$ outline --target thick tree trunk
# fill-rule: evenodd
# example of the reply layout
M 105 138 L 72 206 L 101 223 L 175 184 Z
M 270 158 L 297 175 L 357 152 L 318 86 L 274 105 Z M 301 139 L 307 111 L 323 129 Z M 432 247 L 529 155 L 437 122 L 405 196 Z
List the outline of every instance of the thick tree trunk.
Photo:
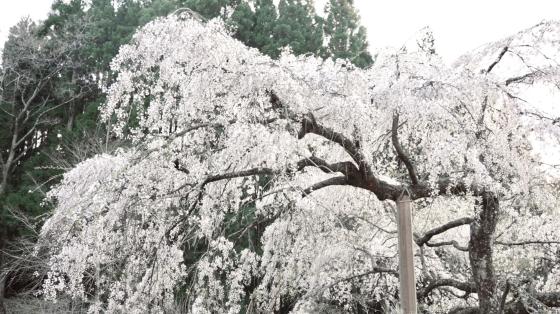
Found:
M 499 202 L 496 196 L 486 191 L 482 196 L 481 207 L 479 215 L 471 225 L 469 247 L 469 257 L 472 270 L 473 278 L 477 287 L 479 302 L 479 312 L 483 314 L 489 314 L 498 313 L 500 303 L 497 288 L 497 282 L 493 265 L 493 247 L 494 237 L 498 216 Z

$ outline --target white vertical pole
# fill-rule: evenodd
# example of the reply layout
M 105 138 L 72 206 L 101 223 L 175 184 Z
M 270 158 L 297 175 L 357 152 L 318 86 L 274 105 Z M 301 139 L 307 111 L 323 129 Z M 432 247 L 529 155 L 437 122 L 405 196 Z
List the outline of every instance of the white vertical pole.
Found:
M 411 203 L 410 197 L 406 194 L 403 194 L 397 201 L 398 246 L 399 260 L 400 297 L 402 313 L 407 314 L 417 314 L 417 306 L 415 280 L 414 269 L 414 258 L 412 226 Z

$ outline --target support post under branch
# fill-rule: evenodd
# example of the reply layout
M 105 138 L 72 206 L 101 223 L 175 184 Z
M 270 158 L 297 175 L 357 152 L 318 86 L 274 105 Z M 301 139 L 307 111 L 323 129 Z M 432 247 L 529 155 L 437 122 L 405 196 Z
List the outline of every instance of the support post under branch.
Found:
M 397 201 L 398 246 L 399 260 L 400 297 L 402 313 L 409 314 L 417 314 L 416 286 L 414 271 L 414 260 L 413 239 L 412 226 L 411 203 L 410 197 L 406 194 L 403 194 Z

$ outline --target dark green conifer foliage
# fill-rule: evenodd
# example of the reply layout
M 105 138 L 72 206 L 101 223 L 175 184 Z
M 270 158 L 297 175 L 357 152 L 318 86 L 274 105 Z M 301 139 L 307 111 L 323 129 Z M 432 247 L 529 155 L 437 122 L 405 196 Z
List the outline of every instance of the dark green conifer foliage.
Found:
M 249 46 L 257 48 L 254 41 L 255 19 L 254 13 L 251 8 L 247 2 L 243 1 L 236 7 L 231 17 L 227 22 L 229 27 L 234 30 L 234 37 Z
M 283 47 L 289 46 L 294 54 L 299 55 L 308 53 L 317 55 L 321 50 L 323 38 L 322 21 L 315 13 L 314 7 L 312 2 L 300 0 L 280 0 L 278 7 L 278 17 L 273 36 L 278 46 Z
M 179 6 L 189 8 L 206 18 L 209 19 L 217 17 L 221 17 L 225 20 L 229 16 L 228 11 L 232 8 L 236 7 L 240 0 L 179 0 Z
M 273 38 L 273 34 L 277 21 L 277 16 L 276 7 L 272 0 L 256 0 L 255 5 L 254 22 L 255 20 L 254 29 L 252 35 L 254 46 L 264 53 L 271 56 L 277 56 L 279 52 L 279 47 Z
M 325 57 L 349 59 L 351 62 L 360 67 L 367 67 L 373 63 L 373 59 L 367 50 L 368 47 L 366 29 L 359 24 L 359 16 L 354 6 L 354 0 L 329 0 L 325 10 L 326 16 L 324 31 L 328 41 L 325 54 Z

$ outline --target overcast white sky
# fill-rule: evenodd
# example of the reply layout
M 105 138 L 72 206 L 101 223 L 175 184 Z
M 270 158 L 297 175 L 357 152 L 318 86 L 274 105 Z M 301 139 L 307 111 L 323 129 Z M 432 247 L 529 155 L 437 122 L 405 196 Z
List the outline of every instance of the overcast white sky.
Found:
M 497 40 L 538 23 L 544 19 L 560 19 L 560 0 L 468 0 L 464 1 L 444 0 L 386 0 L 382 1 L 368 0 L 355 0 L 356 5 L 359 9 L 363 24 L 367 27 L 368 31 L 370 47 L 377 48 L 388 46 L 394 46 L 399 47 L 420 29 L 426 26 L 430 26 L 434 33 L 436 41 L 436 50 L 446 60 L 451 61 L 460 55 L 489 41 Z M 35 19 L 44 19 L 53 0 L 0 0 L 0 46 L 5 41 L 9 28 L 21 18 L 28 15 Z M 315 0 L 320 3 L 327 0 Z

